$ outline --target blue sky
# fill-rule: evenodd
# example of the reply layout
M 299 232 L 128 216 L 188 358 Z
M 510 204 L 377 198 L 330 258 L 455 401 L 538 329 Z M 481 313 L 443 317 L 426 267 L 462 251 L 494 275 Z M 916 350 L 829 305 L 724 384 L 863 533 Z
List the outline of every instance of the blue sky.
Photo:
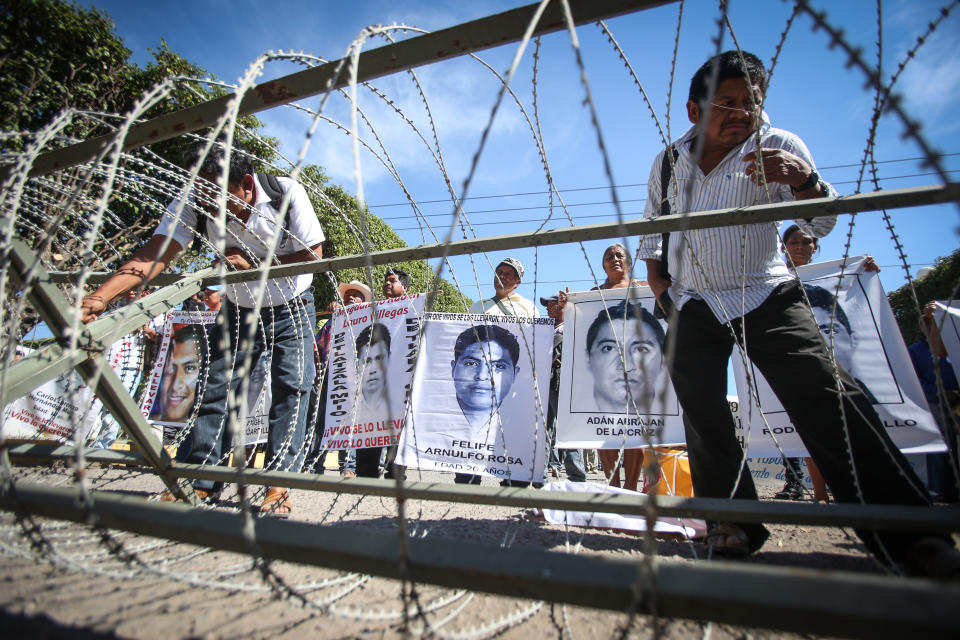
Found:
M 152 3 L 100 0 L 86 3 L 106 10 L 138 63 L 144 63 L 163 37 L 172 49 L 228 82 L 236 82 L 259 55 L 269 50 L 300 51 L 332 59 L 341 58 L 364 26 L 396 24 L 435 30 L 527 3 L 356 0 L 351 3 L 293 0 L 271 4 L 241 0 L 173 0 Z M 845 69 L 846 56 L 803 15 L 793 23 L 772 79 L 766 107 L 775 126 L 792 130 L 804 139 L 825 176 L 843 194 L 852 193 L 872 114 L 873 98 L 860 71 Z M 542 38 L 537 90 L 541 130 L 552 175 L 578 225 L 614 220 L 614 205 L 567 33 L 555 33 Z M 684 105 L 690 76 L 714 50 L 717 4 L 692 0 L 684 4 L 672 104 L 666 107 L 679 4 L 608 20 L 608 26 L 633 65 L 662 125 L 678 138 L 688 127 Z M 623 212 L 629 219 L 641 215 L 651 161 L 662 146 L 657 130 L 636 86 L 596 24 L 577 29 L 583 57 Z M 534 231 L 547 214 L 546 180 L 531 133 L 519 109 L 510 101 L 502 104 L 464 206 L 479 236 Z M 416 70 L 433 116 L 449 180 L 459 194 L 499 87 L 492 73 L 475 61 L 463 57 Z M 960 65 L 951 64 L 960 48 L 960 14 L 957 10 L 921 48 L 897 85 L 912 118 L 921 122 L 927 142 L 942 153 L 960 154 Z M 360 90 L 359 101 L 408 189 L 441 237 L 446 231 L 452 209 L 445 182 L 433 158 L 408 123 L 370 91 Z M 528 298 L 552 293 L 566 283 L 573 291 L 593 287 L 587 260 L 601 278 L 600 257 L 607 242 L 586 244 L 586 256 L 574 245 L 513 252 L 527 265 L 521 293 Z M 891 216 L 914 271 L 957 248 L 958 209 L 953 205 L 895 211 Z M 769 63 L 793 6 L 784 2 L 733 0 L 730 18 L 739 45 Z M 374 157 L 361 156 L 363 193 L 368 204 L 411 245 L 434 241 L 420 232 L 400 187 Z M 896 1 L 883 3 L 883 77 L 888 79 L 909 48 L 938 13 L 940 2 Z M 879 213 L 858 215 L 852 241 L 852 254 L 872 253 L 883 268 L 881 278 L 888 291 L 904 284 L 904 274 Z M 867 61 L 876 64 L 876 2 L 815 2 L 864 54 Z M 308 161 L 323 165 L 334 181 L 357 193 L 350 139 L 332 125 L 321 123 L 307 153 Z M 901 138 L 900 122 L 888 115 L 881 119 L 876 152 L 882 177 L 910 176 L 930 171 L 911 159 L 920 155 L 917 145 Z M 431 133 L 423 104 L 408 74 L 395 74 L 374 83 L 429 140 Z M 287 107 L 261 113 L 269 134 L 281 138 L 285 154 L 296 158 L 310 122 L 307 116 Z M 457 281 L 471 298 L 492 295 L 492 264 L 507 253 L 453 260 Z M 533 116 L 532 45 L 524 54 L 512 85 L 528 114 Z M 822 260 L 842 255 L 849 217 L 822 243 Z M 505 73 L 517 48 L 514 44 L 478 54 L 500 73 Z M 348 102 L 334 96 L 323 113 L 349 127 Z M 930 175 L 883 180 L 882 187 L 896 188 L 940 182 Z M 263 80 L 300 69 L 288 63 L 270 62 Z M 947 170 L 960 170 L 959 154 L 942 161 Z M 559 209 L 547 227 L 570 225 Z M 385 39 L 366 41 L 364 50 L 383 45 Z M 303 104 L 316 110 L 321 99 L 313 98 Z M 727 32 L 723 49 L 734 46 Z

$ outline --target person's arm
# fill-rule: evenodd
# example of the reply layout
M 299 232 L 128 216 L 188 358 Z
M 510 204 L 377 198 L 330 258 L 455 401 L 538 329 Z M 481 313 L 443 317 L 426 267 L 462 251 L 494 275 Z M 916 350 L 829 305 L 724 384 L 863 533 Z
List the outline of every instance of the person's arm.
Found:
M 318 260 L 322 258 L 322 244 L 317 244 L 309 249 L 303 249 L 292 254 L 281 256 L 278 257 L 280 264 L 288 264 Z
M 812 158 L 800 139 L 794 137 L 783 142 L 790 149 L 772 148 L 761 148 L 763 175 L 767 182 L 785 185 L 789 188 L 794 200 L 802 200 L 837 196 L 837 191 L 817 174 Z M 797 219 L 796 223 L 807 234 L 817 238 L 825 237 L 835 226 L 837 219 L 836 214 L 808 219 Z M 748 163 L 745 173 L 758 183 L 762 180 L 757 157 L 757 151 L 744 154 L 743 160 Z
M 118 270 L 91 294 L 84 297 L 81 302 L 82 322 L 87 323 L 91 322 L 107 309 L 110 303 L 131 290 L 147 283 L 163 271 L 183 248 L 177 241 L 162 235 L 154 235 Z M 162 246 L 168 242 L 167 250 L 161 253 Z

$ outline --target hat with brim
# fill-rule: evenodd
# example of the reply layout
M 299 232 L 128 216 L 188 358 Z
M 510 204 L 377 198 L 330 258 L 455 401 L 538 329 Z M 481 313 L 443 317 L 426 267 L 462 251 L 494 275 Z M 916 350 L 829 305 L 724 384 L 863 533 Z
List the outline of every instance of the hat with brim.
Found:
M 540 302 L 544 307 L 548 307 L 550 302 L 557 302 L 559 299 L 557 295 L 546 297 L 540 297 Z
M 347 283 L 341 283 L 338 288 L 341 299 L 345 300 L 347 292 L 351 290 L 357 291 L 363 296 L 364 302 L 372 302 L 372 294 L 371 289 L 361 282 L 356 280 L 354 280 Z
M 208 285 L 204 286 L 204 290 L 207 291 L 219 291 L 222 289 L 222 285 L 214 284 L 210 285 Z

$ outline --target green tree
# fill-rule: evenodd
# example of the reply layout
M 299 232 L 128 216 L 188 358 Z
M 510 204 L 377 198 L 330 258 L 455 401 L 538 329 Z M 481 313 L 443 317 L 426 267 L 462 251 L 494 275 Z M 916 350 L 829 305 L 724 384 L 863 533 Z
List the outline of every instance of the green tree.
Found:
M 106 13 L 60 0 L 7 0 L 0 8 L 0 128 L 6 132 L 37 131 L 65 109 L 102 112 L 102 116 L 88 117 L 78 113 L 54 145 L 60 146 L 110 132 L 146 91 L 170 78 L 212 78 L 206 70 L 171 50 L 163 40 L 152 52 L 154 59 L 142 68 L 129 62 L 130 54 Z M 68 271 L 88 266 L 96 270 L 113 270 L 149 237 L 157 223 L 158 211 L 182 185 L 165 164 L 179 166 L 190 137 L 181 136 L 132 152 L 121 161 L 120 170 L 129 169 L 134 178 L 118 179 L 110 188 L 106 215 L 91 252 L 85 251 L 87 230 L 100 195 L 107 189 L 102 176 L 79 167 L 44 176 L 43 204 L 20 208 L 16 232 L 42 254 L 45 266 Z M 361 253 L 364 249 L 358 239 L 365 220 L 371 251 L 406 246 L 387 224 L 365 210 L 361 216 L 355 199 L 341 187 L 332 184 L 319 166 L 308 166 L 301 174 L 325 231 L 324 255 L 330 257 Z M 223 87 L 183 79 L 175 84 L 167 97 L 149 108 L 147 118 L 183 109 L 227 94 Z M 396 265 L 410 272 L 414 291 L 440 291 L 434 309 L 462 312 L 465 302 L 447 281 L 435 281 L 426 261 L 414 261 Z M 235 135 L 260 161 L 256 169 L 275 171 L 278 141 L 265 135 L 262 122 L 252 115 L 241 117 Z M 336 297 L 329 278 L 316 278 L 318 308 L 323 308 Z M 174 266 L 188 270 L 207 263 L 211 256 L 187 251 Z M 23 136 L 0 136 L 0 153 L 23 149 Z M 339 281 L 367 280 L 361 268 L 336 274 Z M 375 291 L 382 281 L 385 265 L 374 269 Z
M 363 253 L 362 230 L 365 222 L 369 250 L 374 251 L 406 247 L 406 243 L 387 224 L 366 209 L 361 216 L 356 199 L 339 185 L 331 184 L 321 168 L 315 165 L 307 165 L 302 170 L 300 180 L 306 187 L 325 233 L 326 240 L 323 245 L 323 256 L 329 258 Z M 389 265 L 408 271 L 411 279 L 411 292 L 437 292 L 433 302 L 433 310 L 464 313 L 473 300 L 462 297 L 457 289 L 444 279 L 437 279 L 426 260 L 416 260 Z M 384 277 L 387 265 L 378 265 L 373 268 L 373 282 L 368 281 L 365 267 L 337 271 L 336 276 L 338 282 L 360 281 L 372 286 L 374 293 L 379 298 L 379 289 Z M 318 310 L 325 309 L 329 302 L 336 299 L 336 292 L 330 279 L 321 275 L 314 280 L 316 306 Z
M 916 292 L 916 297 L 921 307 L 931 300 L 949 300 L 957 297 L 960 284 L 960 248 L 949 256 L 937 258 L 931 271 L 924 277 L 914 281 L 913 285 Z M 918 341 L 923 337 L 921 330 L 920 314 L 908 284 L 892 292 L 888 296 L 892 310 L 895 316 L 905 341 L 908 345 Z

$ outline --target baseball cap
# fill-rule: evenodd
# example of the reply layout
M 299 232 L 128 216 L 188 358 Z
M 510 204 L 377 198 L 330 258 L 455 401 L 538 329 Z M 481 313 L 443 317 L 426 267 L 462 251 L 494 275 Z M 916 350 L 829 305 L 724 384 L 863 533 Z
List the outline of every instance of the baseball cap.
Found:
M 516 272 L 519 278 L 522 280 L 524 268 L 521 262 L 517 259 L 512 257 L 508 257 L 500 261 L 498 265 L 505 264 L 512 267 Z

